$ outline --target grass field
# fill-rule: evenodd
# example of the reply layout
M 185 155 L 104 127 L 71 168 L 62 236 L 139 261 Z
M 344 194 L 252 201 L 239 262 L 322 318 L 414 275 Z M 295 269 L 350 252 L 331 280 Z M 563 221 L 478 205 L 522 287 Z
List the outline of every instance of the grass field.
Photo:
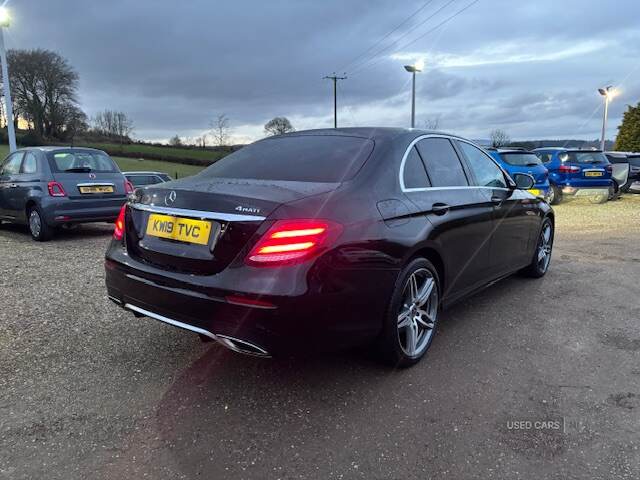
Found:
M 204 167 L 164 161 L 141 159 L 118 157 L 112 157 L 116 162 L 122 171 L 141 170 L 159 171 L 167 173 L 173 177 L 181 178 L 187 176 L 193 175 L 201 171 Z M 9 153 L 9 149 L 7 145 L 0 145 L 0 158 L 4 158 Z
M 121 152 L 128 157 L 135 155 L 143 158 L 147 157 L 169 159 L 193 159 L 210 163 L 214 162 L 229 152 L 225 152 L 194 148 L 174 148 L 167 146 L 161 146 L 134 144 L 129 144 L 121 145 L 113 143 L 84 143 L 77 146 L 85 146 L 106 151 L 116 156 Z

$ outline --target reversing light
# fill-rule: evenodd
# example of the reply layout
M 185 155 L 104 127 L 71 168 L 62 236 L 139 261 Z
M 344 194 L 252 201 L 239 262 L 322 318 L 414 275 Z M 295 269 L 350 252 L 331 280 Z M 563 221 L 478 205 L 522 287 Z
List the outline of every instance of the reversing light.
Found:
M 125 224 L 125 220 L 126 204 L 124 204 L 121 209 L 115 223 L 115 226 L 113 234 L 113 238 L 118 241 L 122 240 L 124 234 Z
M 252 249 L 245 260 L 247 264 L 255 266 L 271 266 L 295 263 L 307 260 L 323 252 L 331 241 L 335 240 L 342 230 L 342 225 L 327 220 L 305 219 L 303 220 L 277 220 Z
M 48 181 L 48 192 L 50 196 L 55 197 L 62 197 L 66 196 L 66 193 L 62 185 L 58 182 L 54 181 L 50 181 L 49 183 Z

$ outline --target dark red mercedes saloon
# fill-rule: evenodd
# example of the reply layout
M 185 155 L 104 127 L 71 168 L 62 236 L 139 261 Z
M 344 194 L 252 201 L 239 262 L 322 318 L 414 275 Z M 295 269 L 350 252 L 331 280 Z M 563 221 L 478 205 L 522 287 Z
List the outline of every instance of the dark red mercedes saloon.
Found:
M 341 348 L 370 342 L 392 365 L 407 366 L 417 362 L 429 348 L 437 328 L 439 310 L 518 270 L 534 277 L 543 277 L 549 267 L 554 235 L 554 212 L 546 202 L 526 191 L 535 180 L 521 173 L 510 178 L 486 152 L 467 140 L 446 133 L 394 128 L 348 128 L 297 132 L 260 140 L 223 158 L 193 177 L 137 189 L 120 213 L 106 257 L 106 281 L 109 298 L 138 317 L 149 317 L 199 334 L 236 351 L 261 356 L 316 349 Z

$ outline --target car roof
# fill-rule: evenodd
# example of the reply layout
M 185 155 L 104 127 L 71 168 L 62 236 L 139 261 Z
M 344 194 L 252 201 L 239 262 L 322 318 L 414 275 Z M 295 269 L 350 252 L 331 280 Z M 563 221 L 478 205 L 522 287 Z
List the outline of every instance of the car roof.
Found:
M 349 127 L 345 128 L 330 128 L 305 130 L 288 133 L 280 136 L 303 136 L 307 135 L 320 136 L 349 136 L 373 139 L 389 139 L 404 135 L 411 136 L 418 136 L 428 134 L 437 134 L 461 138 L 456 135 L 445 132 L 433 130 L 428 130 L 392 127 Z M 266 137 L 268 139 L 273 137 Z
M 122 172 L 125 175 L 169 175 L 165 172 L 157 171 L 126 171 Z
M 573 152 L 596 153 L 603 153 L 602 150 L 596 149 L 584 149 L 576 148 L 556 147 L 542 147 L 531 150 L 535 152 L 538 151 L 558 151 Z
M 62 151 L 67 152 L 71 150 L 84 151 L 93 152 L 106 153 L 103 151 L 98 149 L 87 147 L 60 146 L 36 146 L 32 147 L 23 147 L 17 150 L 39 150 L 43 152 L 51 152 Z

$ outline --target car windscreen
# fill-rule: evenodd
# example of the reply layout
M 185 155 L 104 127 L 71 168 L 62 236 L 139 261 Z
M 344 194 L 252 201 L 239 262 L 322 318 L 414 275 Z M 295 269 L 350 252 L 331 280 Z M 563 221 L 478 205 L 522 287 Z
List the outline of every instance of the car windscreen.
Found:
M 119 171 L 112 159 L 107 155 L 101 152 L 79 151 L 69 152 L 50 152 L 48 155 L 49 164 L 53 172 L 58 173 L 73 172 L 115 173 Z
M 517 166 L 535 166 L 542 165 L 542 161 L 535 154 L 531 153 L 521 153 L 501 153 L 500 155 L 505 162 L 510 165 Z
M 575 163 L 581 163 L 585 164 L 598 163 L 609 163 L 606 157 L 603 153 L 599 152 L 584 152 L 568 151 L 567 154 L 567 160 L 564 161 Z M 563 158 L 562 153 L 559 156 L 562 161 Z
M 334 183 L 349 180 L 357 173 L 373 150 L 374 142 L 366 138 L 332 135 L 296 135 L 267 139 L 249 145 L 223 158 L 207 168 L 200 175 L 205 177 L 242 178 L 248 179 Z

